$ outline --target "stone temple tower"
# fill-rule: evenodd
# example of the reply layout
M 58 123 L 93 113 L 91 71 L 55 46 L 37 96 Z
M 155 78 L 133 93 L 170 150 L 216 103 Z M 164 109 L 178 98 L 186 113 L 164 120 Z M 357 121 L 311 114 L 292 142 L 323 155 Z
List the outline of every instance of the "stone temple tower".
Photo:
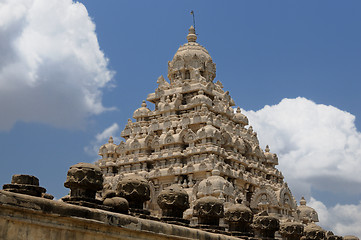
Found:
M 247 117 L 242 114 L 239 107 L 234 108 L 235 103 L 220 81 L 213 82 L 216 76 L 216 65 L 206 49 L 198 43 L 194 28 L 190 27 L 187 42 L 178 49 L 172 60 L 168 62 L 168 75 L 169 83 L 162 75 L 157 79 L 158 86 L 154 93 L 149 94 L 147 98 L 133 114 L 134 121 L 130 119 L 121 134 L 124 139 L 119 145 L 114 144 L 112 138 L 99 149 L 99 154 L 102 158 L 96 164 L 103 170 L 105 189 L 115 189 L 118 182 L 121 178 L 131 175 L 137 174 L 148 180 L 151 184 L 151 199 L 155 199 L 162 190 L 173 184 L 179 184 L 189 195 L 191 209 L 196 200 L 205 196 L 214 196 L 223 201 L 225 207 L 240 201 L 255 213 L 267 211 L 269 215 L 285 220 L 291 220 L 298 219 L 297 204 L 280 171 L 275 167 L 279 162 L 276 154 L 271 153 L 267 145 L 264 151 L 259 145 L 256 133 L 249 124 Z M 154 200 L 148 203 L 147 208 L 156 214 L 160 209 Z M 147 106 L 147 102 L 155 105 L 154 110 L 150 110 Z

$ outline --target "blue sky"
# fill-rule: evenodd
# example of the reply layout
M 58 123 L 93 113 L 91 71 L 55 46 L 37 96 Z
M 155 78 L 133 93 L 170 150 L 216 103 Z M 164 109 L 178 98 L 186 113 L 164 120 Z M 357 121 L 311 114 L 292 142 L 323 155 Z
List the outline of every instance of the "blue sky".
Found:
M 361 170 L 361 153 L 354 150 L 361 144 L 361 93 L 361 45 L 360 16 L 361 1 L 239 1 L 194 1 L 81 1 L 75 4 L 69 0 L 59 1 L 20 1 L 16 4 L 3 0 L 0 4 L 0 49 L 3 53 L 0 58 L 0 148 L 2 155 L 0 174 L 0 183 L 9 183 L 13 174 L 25 173 L 38 176 L 41 185 L 58 198 L 66 195 L 68 191 L 63 186 L 68 168 L 77 162 L 93 162 L 98 158 L 92 149 L 99 147 L 108 133 L 118 137 L 125 124 L 149 93 L 155 90 L 157 77 L 167 75 L 167 65 L 180 45 L 186 42 L 187 31 L 192 22 L 191 9 L 195 12 L 198 42 L 207 48 L 217 66 L 216 80 L 220 80 L 238 105 L 245 111 L 258 134 L 263 149 L 267 143 L 280 157 L 280 166 L 297 199 L 303 194 L 326 216 L 325 209 L 338 215 L 340 208 L 350 206 L 361 210 L 360 177 L 351 175 Z M 333 226 L 337 224 L 328 220 L 323 226 Z M 353 216 L 354 222 L 361 221 L 361 215 Z M 298 164 L 303 173 L 296 170 Z M 339 228 L 340 234 L 347 230 Z

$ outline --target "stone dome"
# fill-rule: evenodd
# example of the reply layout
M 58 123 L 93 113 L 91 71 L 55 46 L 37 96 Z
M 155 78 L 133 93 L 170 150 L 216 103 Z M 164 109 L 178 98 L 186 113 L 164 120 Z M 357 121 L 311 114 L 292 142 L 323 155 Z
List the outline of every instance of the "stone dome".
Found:
M 270 152 L 270 149 L 268 145 L 266 145 L 265 152 L 264 154 L 267 161 L 267 163 L 275 165 L 278 165 L 278 158 L 276 154 Z
M 133 118 L 138 120 L 140 118 L 148 117 L 148 116 L 151 111 L 148 107 L 147 109 L 147 105 L 145 100 L 143 100 L 143 101 L 140 108 L 139 108 L 134 111 Z
M 212 101 L 208 96 L 204 95 L 204 91 L 203 90 L 199 90 L 197 95 L 192 98 L 190 102 L 192 104 L 206 104 L 210 106 L 212 106 Z
M 312 208 L 308 206 L 306 206 L 306 201 L 304 197 L 302 197 L 300 201 L 300 207 L 299 205 L 297 209 L 299 212 L 299 218 L 304 224 L 315 222 L 319 222 L 318 215 L 315 209 Z
M 208 121 L 206 126 L 205 126 L 201 128 L 197 131 L 197 135 L 202 139 L 203 138 L 215 138 L 220 136 L 220 132 L 217 128 L 212 125 L 211 121 Z
M 188 42 L 183 45 L 179 47 L 172 60 L 168 65 L 168 77 L 172 82 L 178 77 L 180 77 L 182 71 L 193 71 L 195 68 L 202 72 L 201 75 L 209 81 L 213 81 L 216 75 L 216 67 L 212 60 L 212 59 L 207 50 L 202 46 L 196 42 L 197 38 L 194 27 L 192 25 L 189 30 L 187 37 Z M 188 77 L 183 76 L 184 79 L 188 79 Z
M 114 137 L 110 136 L 108 141 L 109 142 L 105 144 L 100 147 L 98 154 L 99 155 L 101 156 L 109 154 L 114 154 L 116 151 L 117 146 L 118 145 L 114 144 L 113 138 Z M 107 157 L 106 155 L 105 157 Z
M 234 193 L 234 188 L 232 184 L 228 181 L 219 175 L 220 174 L 219 170 L 213 170 L 212 172 L 212 176 L 209 177 L 201 181 L 198 186 L 198 190 L 197 197 L 200 198 L 206 196 L 225 197 L 232 196 Z
M 236 121 L 242 124 L 243 124 L 243 126 L 249 125 L 248 124 L 249 122 L 247 117 L 243 114 L 241 112 L 240 107 L 237 107 L 237 108 L 234 118 Z

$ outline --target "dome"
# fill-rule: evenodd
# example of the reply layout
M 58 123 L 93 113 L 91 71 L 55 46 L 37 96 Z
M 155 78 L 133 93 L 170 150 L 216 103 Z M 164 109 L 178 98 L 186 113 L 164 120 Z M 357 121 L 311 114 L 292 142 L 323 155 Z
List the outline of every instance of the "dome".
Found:
M 212 176 L 209 177 L 201 181 L 198 186 L 198 190 L 197 197 L 210 196 L 220 197 L 225 196 L 232 196 L 234 191 L 234 188 L 232 184 L 228 181 L 219 175 L 219 170 L 213 170 L 212 172 Z
M 112 154 L 116 152 L 116 149 L 117 145 L 113 143 L 113 138 L 114 137 L 110 136 L 108 141 L 109 142 L 105 144 L 100 147 L 98 155 L 102 156 L 104 154 Z
M 203 103 L 208 105 L 211 106 L 212 106 L 212 101 L 208 96 L 204 95 L 204 91 L 203 90 L 199 90 L 201 91 L 198 91 L 198 95 L 194 96 L 191 100 L 190 103 L 193 104 L 203 104 Z
M 248 125 L 249 121 L 248 123 L 248 118 L 243 114 L 241 112 L 240 107 L 237 107 L 236 114 L 235 112 L 235 117 L 234 117 L 236 121 L 244 125 L 244 126 Z
M 197 136 L 198 134 L 199 138 L 216 138 L 220 136 L 220 131 L 215 127 L 214 127 L 210 121 L 208 121 L 206 126 L 205 126 L 201 128 L 197 131 Z
M 168 77 L 172 82 L 179 78 L 184 79 L 188 79 L 192 76 L 191 72 L 194 72 L 193 76 L 197 75 L 195 71 L 199 71 L 197 72 L 208 81 L 213 81 L 216 75 L 216 67 L 212 60 L 212 59 L 207 50 L 202 46 L 196 42 L 197 38 L 194 27 L 192 25 L 189 30 L 187 37 L 188 42 L 183 45 L 179 47 L 173 58 L 169 63 L 168 68 Z M 188 71 L 189 76 L 187 75 L 186 71 Z
M 303 196 L 300 201 L 300 207 L 299 205 L 297 209 L 299 212 L 299 216 L 300 220 L 304 223 L 319 222 L 318 215 L 315 209 L 312 208 L 308 206 L 306 206 L 306 201 Z
M 265 152 L 264 154 L 267 161 L 267 163 L 278 165 L 278 159 L 276 154 L 270 152 L 270 149 L 268 145 L 266 145 Z
M 147 108 L 147 105 L 145 100 L 144 99 L 141 105 L 141 107 L 134 111 L 133 118 L 136 119 L 141 118 L 148 117 L 148 115 L 151 111 L 151 110 Z

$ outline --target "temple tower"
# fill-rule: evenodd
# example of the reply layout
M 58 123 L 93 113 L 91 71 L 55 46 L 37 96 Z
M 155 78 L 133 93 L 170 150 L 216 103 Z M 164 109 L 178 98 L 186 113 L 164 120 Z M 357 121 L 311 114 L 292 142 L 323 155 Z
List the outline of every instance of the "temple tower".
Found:
M 157 199 L 158 194 L 164 189 L 173 184 L 178 184 L 188 193 L 191 209 L 197 199 L 207 196 L 213 196 L 222 200 L 226 206 L 240 201 L 247 206 L 255 213 L 263 211 L 282 219 L 296 219 L 297 204 L 281 173 L 276 167 L 278 159 L 276 154 L 271 153 L 268 145 L 264 152 L 259 145 L 257 135 L 249 124 L 247 117 L 241 113 L 240 107 L 234 109 L 235 103 L 227 91 L 223 90 L 223 84 L 219 81 L 214 82 L 216 75 L 216 66 L 207 50 L 198 43 L 194 28 L 190 27 L 187 37 L 187 43 L 179 47 L 172 60 L 168 62 L 168 75 L 169 83 L 162 75 L 157 79 L 158 86 L 154 93 L 150 93 L 146 99 L 149 103 L 154 104 L 154 110 L 149 109 L 147 102 L 143 101 L 140 108 L 135 110 L 133 116 L 134 120 L 129 119 L 127 124 L 121 134 L 124 139 L 119 145 L 114 144 L 112 138 L 100 148 L 99 154 L 103 158 L 96 162 L 102 170 L 105 179 L 104 183 L 106 189 L 115 189 L 120 179 L 126 176 L 137 174 L 151 181 L 151 199 Z M 156 213 L 159 209 L 158 205 L 154 202 L 150 202 L 147 207 Z

